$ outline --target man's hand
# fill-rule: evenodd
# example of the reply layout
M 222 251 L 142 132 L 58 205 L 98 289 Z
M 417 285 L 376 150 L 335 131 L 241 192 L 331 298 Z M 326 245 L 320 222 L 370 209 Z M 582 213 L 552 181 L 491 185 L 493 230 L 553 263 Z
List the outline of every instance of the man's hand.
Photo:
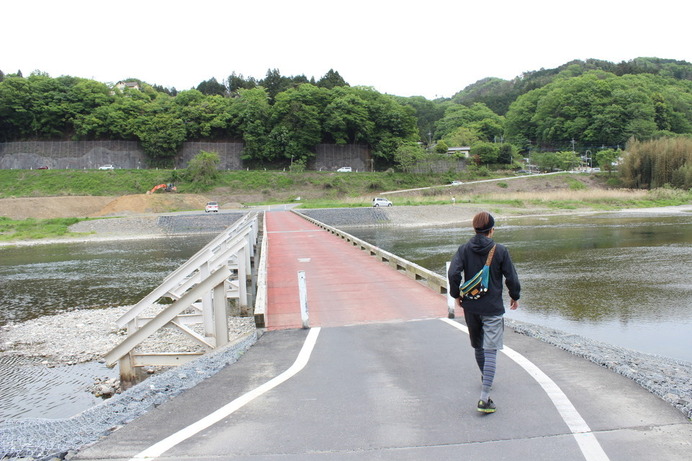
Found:
M 457 298 L 456 299 L 456 306 L 461 309 L 463 308 L 462 306 L 462 302 L 461 297 Z
M 519 306 L 518 300 L 511 299 L 510 304 L 510 309 L 512 310 L 516 310 Z

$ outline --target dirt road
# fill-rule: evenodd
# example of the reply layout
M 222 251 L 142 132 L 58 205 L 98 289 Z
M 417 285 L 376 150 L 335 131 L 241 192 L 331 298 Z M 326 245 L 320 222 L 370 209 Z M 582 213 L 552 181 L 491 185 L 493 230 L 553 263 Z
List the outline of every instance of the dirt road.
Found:
M 139 194 L 118 197 L 108 196 L 75 196 L 14 198 L 0 199 L 0 215 L 17 220 L 30 218 L 41 219 L 79 217 L 77 218 L 113 216 L 127 216 L 139 214 L 194 210 L 201 210 L 209 199 L 205 196 L 193 194 L 155 194 L 149 195 Z

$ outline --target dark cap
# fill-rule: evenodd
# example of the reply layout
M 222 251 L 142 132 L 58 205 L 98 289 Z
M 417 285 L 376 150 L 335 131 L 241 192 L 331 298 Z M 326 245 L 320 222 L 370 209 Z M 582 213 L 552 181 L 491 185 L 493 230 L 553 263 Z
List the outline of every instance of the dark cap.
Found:
M 478 233 L 486 233 L 493 229 L 494 227 L 495 221 L 492 215 L 488 213 L 487 216 L 488 216 L 488 220 L 487 224 L 484 228 L 480 228 L 474 227 L 475 232 Z

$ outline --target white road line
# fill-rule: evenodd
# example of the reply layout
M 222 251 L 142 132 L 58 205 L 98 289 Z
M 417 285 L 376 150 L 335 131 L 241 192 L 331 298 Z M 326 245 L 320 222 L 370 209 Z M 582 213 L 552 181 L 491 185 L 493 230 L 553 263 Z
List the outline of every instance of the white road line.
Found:
M 587 461 L 609 461 L 608 457 L 588 425 L 581 416 L 568 398 L 555 382 L 524 356 L 510 348 L 505 346 L 502 352 L 521 367 L 539 383 L 554 404 L 560 415 L 567 425 Z M 467 327 L 453 320 L 445 318 L 439 319 L 468 334 Z
M 310 330 L 298 356 L 292 366 L 284 372 L 264 384 L 232 401 L 207 416 L 171 435 L 134 456 L 130 461 L 157 458 L 173 447 L 227 417 L 240 408 L 286 381 L 302 370 L 308 362 L 321 329 L 317 327 Z

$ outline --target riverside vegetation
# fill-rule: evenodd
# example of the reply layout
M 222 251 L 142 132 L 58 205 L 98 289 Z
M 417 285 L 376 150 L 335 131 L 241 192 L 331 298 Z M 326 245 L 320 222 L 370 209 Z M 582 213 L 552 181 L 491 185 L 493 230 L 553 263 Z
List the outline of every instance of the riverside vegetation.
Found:
M 519 211 L 532 208 L 613 210 L 623 208 L 673 206 L 692 203 L 692 191 L 663 187 L 651 190 L 625 189 L 608 186 L 617 182 L 616 176 L 603 173 L 597 175 L 564 173 L 559 175 L 512 178 L 513 172 L 502 171 L 492 172 L 472 168 L 462 174 L 413 174 L 393 172 L 354 173 L 340 174 L 329 172 L 238 171 L 217 172 L 213 181 L 205 183 L 204 187 L 183 180 L 184 174 L 175 170 L 124 170 L 102 171 L 62 170 L 0 170 L 0 199 L 29 197 L 80 196 L 118 196 L 144 193 L 152 184 L 176 181 L 179 194 L 197 192 L 221 203 L 234 203 L 240 206 L 292 203 L 304 208 L 327 208 L 371 206 L 371 198 L 382 191 L 410 190 L 391 196 L 397 206 L 415 206 L 449 204 L 454 196 L 454 203 L 514 209 Z M 86 217 L 48 219 L 32 218 L 19 221 L 0 216 L 0 241 L 25 240 L 80 235 L 69 232 L 69 227 Z M 451 180 L 461 180 L 465 184 L 450 187 Z M 478 183 L 474 181 L 494 178 L 498 181 Z M 185 211 L 177 208 L 167 211 Z
M 472 158 L 482 165 L 514 165 L 524 156 L 553 163 L 542 155 L 546 151 L 564 154 L 557 163 L 573 163 L 575 152 L 589 159 L 589 166 L 608 168 L 616 154 L 630 139 L 646 140 L 692 134 L 692 63 L 661 58 L 638 58 L 617 64 L 593 59 L 572 61 L 556 68 L 527 72 L 508 81 L 495 78 L 480 79 L 449 98 L 428 100 L 420 96 L 404 97 L 382 94 L 367 86 L 352 86 L 333 69 L 319 79 L 282 75 L 278 69 L 269 69 L 264 79 L 247 78 L 234 73 L 220 83 L 213 79 L 201 83 L 195 88 L 180 92 L 131 78 L 123 88 L 71 75 L 54 78 L 38 70 L 29 75 L 0 73 L 0 142 L 43 140 L 126 140 L 139 142 L 149 167 L 172 167 L 184 141 L 238 141 L 243 143 L 243 164 L 252 168 L 282 168 L 291 165 L 307 165 L 315 157 L 317 144 L 355 144 L 367 146 L 376 169 L 399 168 L 404 170 L 420 157 L 435 152 L 446 154 L 449 147 L 469 146 Z

